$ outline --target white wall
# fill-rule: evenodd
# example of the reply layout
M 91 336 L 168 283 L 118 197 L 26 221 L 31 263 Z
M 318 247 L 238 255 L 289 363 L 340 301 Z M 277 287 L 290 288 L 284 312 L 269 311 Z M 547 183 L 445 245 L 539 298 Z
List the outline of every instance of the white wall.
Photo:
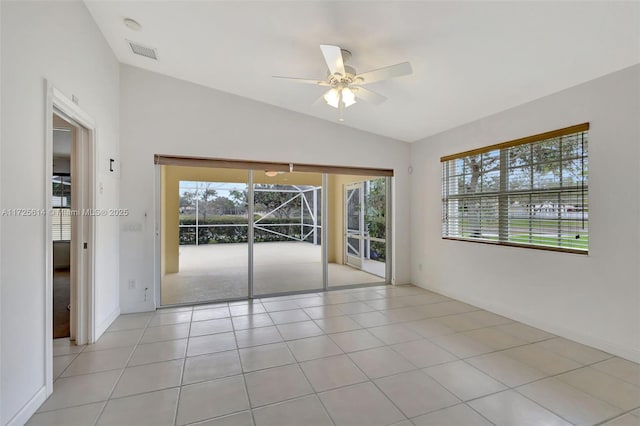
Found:
M 153 308 L 154 236 L 153 228 L 155 219 L 153 154 L 189 155 L 193 156 L 394 168 L 396 173 L 395 197 L 397 201 L 395 238 L 396 282 L 403 285 L 409 282 L 409 227 L 408 175 L 409 149 L 408 144 L 306 116 L 254 101 L 128 66 L 121 65 L 121 155 L 123 159 L 121 173 L 121 207 L 132 210 L 124 229 L 136 229 L 136 225 L 141 225 L 142 232 L 122 232 L 120 265 L 121 307 L 123 313 Z M 127 283 L 132 279 L 137 281 L 137 288 L 129 291 Z M 147 303 L 143 302 L 145 286 L 149 288 Z
M 412 278 L 414 283 L 524 322 L 636 361 L 640 360 L 640 137 L 640 66 L 635 66 L 414 143 L 411 148 L 413 174 L 411 178 Z M 441 240 L 441 170 L 439 160 L 441 156 L 548 131 L 587 121 L 591 123 L 589 138 L 590 221 L 589 226 L 590 251 L 588 256 L 445 240 Z
M 82 2 L 15 2 L 1 1 L 1 43 L 2 64 L 1 75 L 2 97 L 1 161 L 0 174 L 2 208 L 43 208 L 45 204 L 45 99 L 44 80 L 48 79 L 67 96 L 76 95 L 82 108 L 95 119 L 97 127 L 98 181 L 103 183 L 104 192 L 96 195 L 98 208 L 118 207 L 119 181 L 105 173 L 109 157 L 118 158 L 119 137 L 118 118 L 119 76 L 118 63 Z M 37 399 L 42 395 L 45 382 L 45 217 L 2 217 L 1 272 L 1 374 L 2 416 L 0 424 L 7 424 L 21 409 L 24 416 L 37 406 Z M 106 326 L 105 320 L 118 309 L 118 218 L 102 218 L 97 219 L 96 276 L 97 324 L 103 330 Z

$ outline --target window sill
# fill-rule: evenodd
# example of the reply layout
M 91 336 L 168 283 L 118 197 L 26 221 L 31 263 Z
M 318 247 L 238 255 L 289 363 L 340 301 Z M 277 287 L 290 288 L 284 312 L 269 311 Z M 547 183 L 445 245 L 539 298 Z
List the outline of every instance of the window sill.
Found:
M 586 250 L 583 250 L 559 247 L 543 246 L 539 245 L 527 244 L 522 244 L 506 242 L 485 240 L 480 240 L 463 238 L 449 237 L 442 237 L 443 240 L 459 241 L 476 243 L 492 245 L 499 246 L 503 246 L 519 248 L 534 249 L 538 250 L 560 252 L 567 253 L 584 255 L 588 255 L 590 253 Z

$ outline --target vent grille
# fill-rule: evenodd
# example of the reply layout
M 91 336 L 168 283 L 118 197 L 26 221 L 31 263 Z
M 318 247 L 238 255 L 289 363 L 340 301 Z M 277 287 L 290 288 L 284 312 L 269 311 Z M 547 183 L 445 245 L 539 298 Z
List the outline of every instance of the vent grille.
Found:
M 134 54 L 146 57 L 154 60 L 158 60 L 156 49 L 144 46 L 134 42 L 127 40 L 128 43 L 131 49 Z

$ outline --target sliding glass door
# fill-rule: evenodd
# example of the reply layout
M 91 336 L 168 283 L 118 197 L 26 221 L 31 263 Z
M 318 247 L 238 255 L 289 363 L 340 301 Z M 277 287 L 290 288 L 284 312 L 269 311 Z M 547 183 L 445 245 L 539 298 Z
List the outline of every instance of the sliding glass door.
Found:
M 160 304 L 164 306 L 230 300 L 304 292 L 324 291 L 329 288 L 390 282 L 388 235 L 389 177 L 349 175 L 257 169 L 241 169 L 161 165 L 159 176 L 161 192 L 160 203 Z
M 248 297 L 249 276 L 248 271 L 249 257 L 248 237 L 250 224 L 247 201 L 249 174 L 247 170 L 199 168 L 163 166 L 162 177 L 163 192 L 162 209 L 163 226 L 162 239 L 162 255 L 161 304 L 168 305 L 232 299 Z
M 253 265 L 253 287 L 255 296 L 314 290 L 323 290 L 322 229 L 322 174 L 312 173 L 275 173 L 254 170 L 253 201 L 254 210 Z
M 387 259 L 389 255 L 387 246 L 388 196 L 388 178 L 371 176 L 367 177 L 344 175 L 332 175 L 329 179 L 331 193 L 333 220 L 330 226 L 330 234 L 333 238 L 329 243 L 328 286 L 333 287 L 360 284 L 388 283 L 388 269 Z
M 362 208 L 364 204 L 363 199 L 364 194 L 363 187 L 363 182 L 346 185 L 344 197 L 345 201 L 345 236 L 344 240 L 345 244 L 344 251 L 346 264 L 355 268 L 361 269 L 364 252 L 364 241 L 365 234 L 364 213 Z

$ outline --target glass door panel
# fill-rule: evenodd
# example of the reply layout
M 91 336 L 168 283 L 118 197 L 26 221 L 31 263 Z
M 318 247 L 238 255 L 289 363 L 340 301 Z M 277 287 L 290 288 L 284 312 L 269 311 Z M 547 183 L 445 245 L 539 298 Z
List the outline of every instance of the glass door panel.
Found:
M 254 212 L 253 277 L 254 295 L 266 295 L 323 289 L 322 244 L 322 175 L 315 173 L 254 171 L 254 186 L 253 190 Z
M 364 232 L 363 195 L 363 183 L 361 182 L 345 186 L 346 214 L 345 222 L 346 226 L 345 251 L 347 264 L 356 268 L 361 268 L 363 255 Z
M 244 170 L 163 166 L 162 176 L 163 198 L 162 203 L 163 229 L 161 247 L 162 266 L 161 293 L 161 305 L 167 305 L 225 300 L 248 297 L 248 230 L 249 226 L 248 211 L 248 171 Z
M 330 175 L 329 180 L 329 201 L 334 203 L 329 206 L 331 219 L 329 233 L 330 238 L 328 253 L 328 286 L 340 286 L 360 284 L 383 283 L 387 282 L 386 251 L 386 234 L 387 182 L 386 178 L 339 175 Z

